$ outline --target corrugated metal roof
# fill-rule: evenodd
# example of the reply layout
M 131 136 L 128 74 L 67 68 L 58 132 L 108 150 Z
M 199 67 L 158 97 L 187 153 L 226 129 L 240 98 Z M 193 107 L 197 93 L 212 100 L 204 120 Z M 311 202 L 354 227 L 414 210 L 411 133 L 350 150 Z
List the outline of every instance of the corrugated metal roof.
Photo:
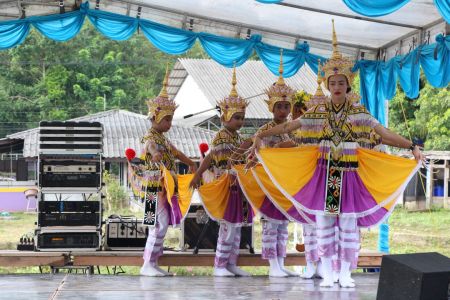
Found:
M 231 88 L 232 69 L 224 67 L 210 59 L 178 59 L 170 75 L 168 91 L 169 95 L 173 100 L 178 92 L 187 75 L 191 75 L 213 107 L 216 105 L 217 101 L 229 95 Z M 262 61 L 248 61 L 236 69 L 237 77 L 237 90 L 240 96 L 244 98 L 249 98 L 250 104 L 246 113 L 246 118 L 257 119 L 272 119 L 272 114 L 267 110 L 267 105 L 263 100 L 268 98 L 264 91 L 270 87 L 278 78 L 269 71 Z M 304 90 L 313 95 L 317 87 L 317 75 L 305 64 L 296 75 L 284 80 L 291 87 L 296 90 Z
M 71 121 L 97 121 L 103 124 L 104 128 L 104 137 L 103 141 L 105 158 L 125 158 L 124 151 L 127 148 L 134 148 L 138 154 L 142 151 L 142 145 L 140 141 L 151 125 L 150 122 L 146 116 L 123 110 L 116 109 L 72 119 Z M 174 124 L 166 135 L 169 139 L 178 149 L 191 158 L 199 158 L 199 154 L 198 145 L 202 142 L 210 143 L 216 132 L 201 128 L 184 126 L 178 124 Z M 24 157 L 38 157 L 38 136 L 39 128 L 32 129 L 8 135 L 5 139 L 24 139 L 24 145 L 23 153 Z

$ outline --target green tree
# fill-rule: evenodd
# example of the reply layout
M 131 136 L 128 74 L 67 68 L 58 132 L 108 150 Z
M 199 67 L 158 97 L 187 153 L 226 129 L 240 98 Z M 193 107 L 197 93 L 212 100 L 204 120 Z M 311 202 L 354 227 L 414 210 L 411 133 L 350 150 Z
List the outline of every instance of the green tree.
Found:
M 155 48 L 143 35 L 138 33 L 126 41 L 121 42 L 110 40 L 100 34 L 90 23 L 86 23 L 79 34 L 68 42 L 57 42 L 47 39 L 35 30 L 31 30 L 25 41 L 19 46 L 6 51 L 0 51 L 0 138 L 8 134 L 37 126 L 40 120 L 64 120 L 115 108 L 119 108 L 143 114 L 147 111 L 145 100 L 159 94 L 167 63 L 171 68 L 178 57 L 206 58 L 207 56 L 198 42 L 186 54 L 179 56 L 168 55 Z
M 450 91 L 448 87 L 444 88 L 434 88 L 429 83 L 424 80 L 423 88 L 420 91 L 420 96 L 416 99 L 408 99 L 400 88 L 397 93 L 389 103 L 389 127 L 396 132 L 406 137 L 410 137 L 423 141 L 426 150 L 450 150 Z

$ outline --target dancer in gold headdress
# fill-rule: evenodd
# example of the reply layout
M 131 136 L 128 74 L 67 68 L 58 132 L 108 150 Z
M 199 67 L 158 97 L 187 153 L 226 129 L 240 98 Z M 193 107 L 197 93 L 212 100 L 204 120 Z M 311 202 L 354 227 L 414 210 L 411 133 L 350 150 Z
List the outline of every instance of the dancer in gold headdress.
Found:
M 370 227 L 382 222 L 392 211 L 396 200 L 405 187 L 408 181 L 418 169 L 424 157 L 419 148 L 412 142 L 386 129 L 359 104 L 351 101 L 348 96 L 354 76 L 352 71 L 353 63 L 350 59 L 343 57 L 337 48 L 337 40 L 333 24 L 333 55 L 323 66 L 325 84 L 331 95 L 331 102 L 315 105 L 299 119 L 280 125 L 256 135 L 253 149 L 259 149 L 262 143 L 261 139 L 268 136 L 286 133 L 301 129 L 301 147 L 280 150 L 274 149 L 261 149 L 257 154 L 260 162 L 281 191 L 297 208 L 316 216 L 319 254 L 323 267 L 323 279 L 321 286 L 333 286 L 332 257 L 337 252 L 341 262 L 339 277 L 339 284 L 343 287 L 354 287 L 350 270 L 356 265 L 359 248 L 359 227 Z M 375 143 L 373 136 L 374 131 L 380 136 L 384 144 L 411 150 L 417 161 L 405 159 L 371 150 Z M 339 241 L 335 237 L 335 223 L 339 230 Z
M 170 274 L 158 267 L 158 259 L 163 253 L 163 241 L 169 225 L 179 225 L 187 214 L 190 203 L 190 199 L 180 197 L 177 193 L 177 183 L 187 184 L 193 175 L 183 175 L 187 178 L 179 178 L 177 182 L 175 158 L 189 166 L 191 171 L 195 171 L 196 167 L 194 162 L 176 148 L 163 134 L 171 129 L 173 115 L 177 107 L 173 100 L 169 99 L 167 92 L 168 77 L 169 72 L 167 68 L 161 92 L 156 98 L 147 101 L 149 111 L 148 115 L 151 121 L 151 127 L 142 140 L 145 145 L 142 157 L 146 164 L 140 166 L 130 165 L 132 186 L 137 194 L 144 193 L 146 209 L 145 221 L 149 225 L 149 233 L 144 252 L 144 263 L 139 274 L 146 276 L 165 276 Z
M 236 88 L 236 71 L 234 67 L 232 82 L 232 88 L 229 96 L 217 102 L 221 112 L 222 129 L 216 135 L 212 142 L 212 150 L 205 158 L 196 173 L 191 183 L 191 187 L 199 187 L 199 193 L 205 209 L 211 218 L 219 222 L 220 226 L 214 266 L 214 276 L 247 276 L 251 275 L 236 266 L 240 245 L 242 226 L 251 225 L 253 216 L 252 210 L 242 193 L 241 188 L 232 169 L 232 165 L 244 163 L 245 159 L 243 155 L 244 149 L 249 149 L 252 140 L 244 141 L 237 132 L 244 124 L 245 110 L 249 103 L 238 95 Z M 208 169 L 216 176 L 214 181 L 199 186 L 202 173 Z

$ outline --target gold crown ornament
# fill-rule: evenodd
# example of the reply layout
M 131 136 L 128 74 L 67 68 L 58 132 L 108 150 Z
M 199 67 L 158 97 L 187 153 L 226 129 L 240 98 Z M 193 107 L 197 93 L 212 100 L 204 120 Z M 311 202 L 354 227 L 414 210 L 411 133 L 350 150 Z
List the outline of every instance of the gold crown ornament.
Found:
M 334 24 L 334 20 L 332 20 L 332 40 L 333 52 L 331 58 L 327 61 L 323 67 L 325 83 L 328 90 L 328 81 L 330 76 L 337 75 L 344 75 L 347 79 L 350 87 L 352 83 L 355 75 L 352 70 L 354 63 L 351 59 L 347 57 L 343 57 L 341 53 L 337 49 L 338 44 Z
M 148 111 L 148 116 L 151 118 L 155 117 L 156 124 L 160 122 L 163 118 L 168 115 L 173 115 L 178 106 L 174 100 L 169 99 L 167 91 L 168 80 L 169 74 L 169 69 L 167 64 L 165 77 L 163 82 L 163 86 L 159 94 L 156 98 L 147 100 L 147 104 L 149 112 Z
M 268 104 L 269 111 L 273 113 L 273 107 L 277 102 L 286 101 L 293 105 L 293 99 L 295 91 L 284 82 L 283 74 L 284 70 L 283 67 L 282 52 L 281 48 L 280 53 L 279 77 L 279 78 L 270 88 L 266 90 L 266 94 L 268 95 L 269 99 L 264 101 Z
M 221 117 L 227 122 L 231 120 L 232 116 L 236 113 L 241 112 L 245 113 L 246 108 L 250 103 L 238 95 L 236 88 L 237 81 L 236 78 L 236 69 L 234 65 L 233 69 L 232 80 L 232 88 L 229 96 L 217 102 L 221 112 Z
M 328 97 L 324 94 L 321 86 L 323 79 L 321 75 L 322 71 L 322 67 L 319 59 L 318 67 L 317 82 L 318 86 L 315 93 L 311 98 L 310 100 L 305 103 L 307 108 L 308 109 L 309 109 L 317 105 L 325 103 L 328 101 Z

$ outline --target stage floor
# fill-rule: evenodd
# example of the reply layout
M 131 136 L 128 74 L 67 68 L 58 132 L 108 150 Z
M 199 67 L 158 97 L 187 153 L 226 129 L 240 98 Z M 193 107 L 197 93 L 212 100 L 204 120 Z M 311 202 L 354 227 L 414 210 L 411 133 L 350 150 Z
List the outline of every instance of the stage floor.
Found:
M 257 276 L 246 278 L 220 278 L 199 276 L 195 277 L 188 277 L 180 276 L 160 278 L 120 275 L 102 275 L 60 274 L 34 274 L 0 275 L 0 299 L 14 300 L 19 299 L 81 299 L 85 300 L 96 299 L 108 300 L 121 299 L 268 299 L 286 299 L 331 300 L 376 299 L 379 273 L 362 273 L 352 274 L 358 287 L 344 289 L 335 284 L 334 288 L 319 288 L 320 279 L 310 280 L 304 280 L 298 277 L 280 278 L 270 278 L 266 276 Z

